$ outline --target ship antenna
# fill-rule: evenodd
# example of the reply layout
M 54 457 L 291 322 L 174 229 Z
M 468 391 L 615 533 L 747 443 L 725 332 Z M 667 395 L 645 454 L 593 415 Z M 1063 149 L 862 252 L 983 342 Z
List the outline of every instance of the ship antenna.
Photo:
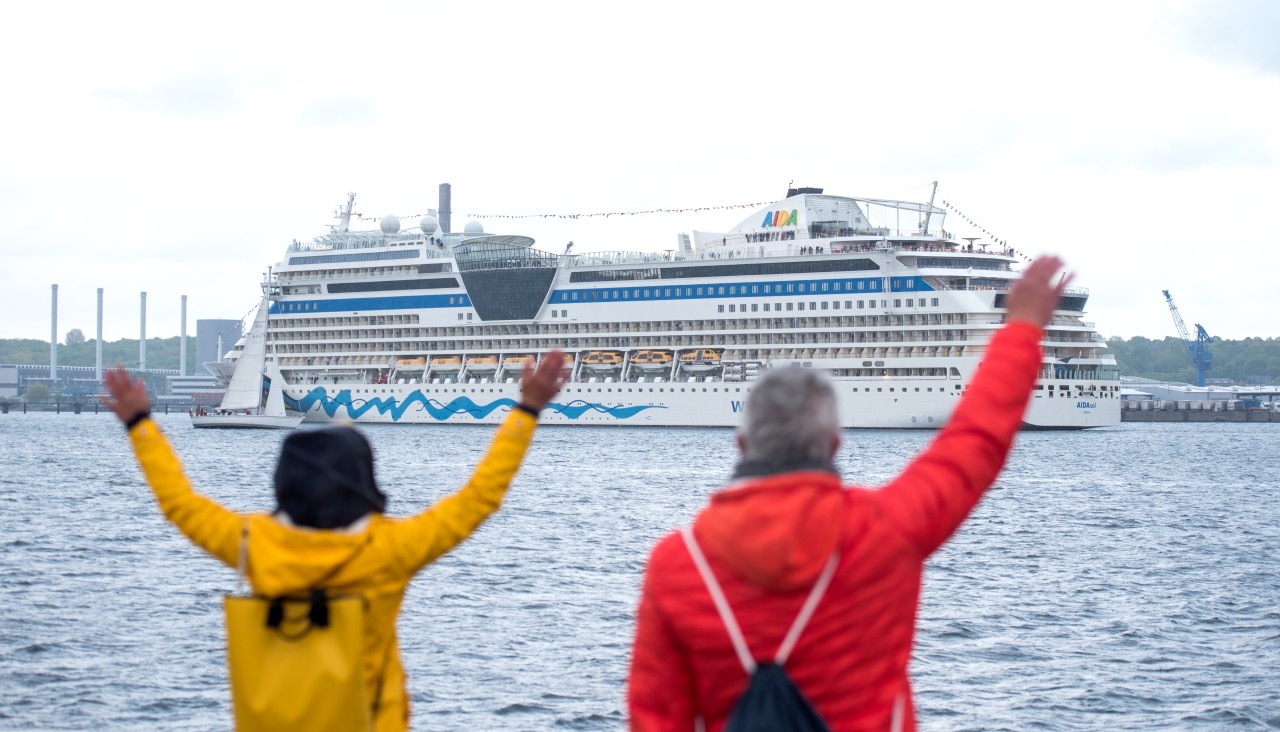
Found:
M 335 225 L 331 225 L 331 230 L 335 233 L 345 233 L 349 231 L 349 226 L 356 194 L 355 192 L 349 192 L 348 199 L 345 209 L 340 206 L 336 211 L 334 217 L 340 221 Z
M 934 206 L 934 200 L 935 200 L 938 183 L 937 181 L 932 181 L 932 191 L 928 211 L 927 209 L 922 232 L 924 235 L 928 235 L 930 219 Z

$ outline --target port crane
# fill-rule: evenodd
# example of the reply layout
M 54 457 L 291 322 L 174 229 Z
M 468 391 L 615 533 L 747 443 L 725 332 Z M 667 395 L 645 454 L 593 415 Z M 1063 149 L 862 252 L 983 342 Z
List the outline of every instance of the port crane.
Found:
M 1210 337 L 1200 324 L 1195 324 L 1196 338 L 1192 338 L 1169 291 L 1163 289 L 1163 293 L 1182 341 L 1187 349 L 1197 373 L 1197 386 L 1204 387 L 1206 374 L 1212 366 L 1212 355 L 1209 349 Z

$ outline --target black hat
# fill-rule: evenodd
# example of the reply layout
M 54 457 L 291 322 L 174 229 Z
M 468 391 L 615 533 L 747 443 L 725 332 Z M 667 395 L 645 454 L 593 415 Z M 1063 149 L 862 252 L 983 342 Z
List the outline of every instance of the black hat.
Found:
M 349 525 L 370 511 L 385 512 L 387 498 L 377 487 L 374 472 L 372 450 L 366 438 L 354 428 L 338 427 L 295 432 L 285 440 L 275 472 L 274 481 L 278 510 L 285 512 L 295 524 L 318 529 L 330 529 Z

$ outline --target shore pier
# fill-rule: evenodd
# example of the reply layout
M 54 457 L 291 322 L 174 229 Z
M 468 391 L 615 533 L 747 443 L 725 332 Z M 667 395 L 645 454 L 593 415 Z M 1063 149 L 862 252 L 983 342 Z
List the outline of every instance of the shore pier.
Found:
M 1127 403 L 1121 413 L 1121 422 L 1174 423 L 1247 423 L 1280 422 L 1280 411 L 1254 408 L 1222 409 L 1202 408 L 1209 405 L 1198 402 L 1192 402 L 1157 408 L 1133 408 Z

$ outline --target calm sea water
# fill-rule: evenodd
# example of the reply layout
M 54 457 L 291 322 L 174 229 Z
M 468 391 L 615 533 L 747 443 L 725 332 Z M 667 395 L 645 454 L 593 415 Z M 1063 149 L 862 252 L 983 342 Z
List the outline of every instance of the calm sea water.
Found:
M 1280 728 L 1280 424 L 1139 425 L 1097 431 L 1023 434 L 1006 473 L 962 531 L 928 566 L 913 672 L 922 729 L 938 730 Z M 647 551 L 662 533 L 687 521 L 733 467 L 733 435 L 729 430 L 544 428 L 504 507 L 470 541 L 418 576 L 406 599 L 399 625 L 417 729 L 624 729 L 624 684 L 638 585 Z M 106 415 L 30 415 L 0 416 L 0 729 L 229 729 L 220 595 L 235 588 L 235 576 L 186 542 L 156 511 L 119 426 Z M 392 514 L 410 513 L 457 487 L 490 440 L 489 427 L 372 427 L 368 429 Z M 160 417 L 199 489 L 240 511 L 269 509 L 269 476 L 282 434 L 193 430 L 176 415 Z M 849 431 L 838 461 L 849 482 L 884 482 L 928 443 L 929 432 Z

